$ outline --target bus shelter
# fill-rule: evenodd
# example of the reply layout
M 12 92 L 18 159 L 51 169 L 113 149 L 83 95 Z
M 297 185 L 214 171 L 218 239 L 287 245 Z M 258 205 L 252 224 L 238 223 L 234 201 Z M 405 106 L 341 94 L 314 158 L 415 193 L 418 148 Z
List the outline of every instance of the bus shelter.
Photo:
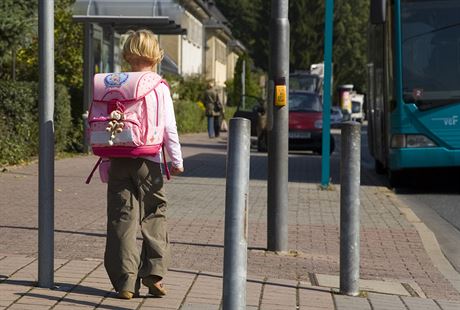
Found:
M 95 73 L 121 71 L 122 65 L 119 57 L 123 40 L 123 34 L 129 30 L 148 29 L 159 35 L 181 35 L 186 34 L 186 29 L 181 26 L 180 19 L 185 9 L 176 1 L 172 0 L 76 0 L 73 9 L 73 21 L 84 24 L 84 63 L 83 78 L 84 82 L 83 119 L 86 127 L 86 112 L 92 99 L 92 78 Z M 166 56 L 157 69 L 161 72 L 177 73 L 177 65 Z M 85 151 L 88 151 L 88 141 L 85 135 Z

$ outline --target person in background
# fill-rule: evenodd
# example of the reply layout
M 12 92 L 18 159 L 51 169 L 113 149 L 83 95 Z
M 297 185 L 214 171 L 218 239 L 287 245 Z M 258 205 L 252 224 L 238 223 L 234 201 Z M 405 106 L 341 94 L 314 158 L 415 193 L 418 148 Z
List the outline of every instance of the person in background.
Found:
M 203 102 L 205 106 L 205 114 L 207 118 L 207 124 L 208 134 L 209 138 L 214 138 L 219 135 L 220 131 L 216 131 L 218 125 L 220 129 L 220 124 L 219 119 L 221 114 L 218 110 L 219 100 L 218 94 L 214 88 L 213 82 L 208 82 L 207 87 L 204 94 Z
M 220 135 L 222 122 L 224 119 L 224 108 L 221 102 L 220 101 L 219 97 L 217 94 L 217 98 L 214 104 L 213 114 L 214 118 L 214 127 L 215 137 L 219 137 Z

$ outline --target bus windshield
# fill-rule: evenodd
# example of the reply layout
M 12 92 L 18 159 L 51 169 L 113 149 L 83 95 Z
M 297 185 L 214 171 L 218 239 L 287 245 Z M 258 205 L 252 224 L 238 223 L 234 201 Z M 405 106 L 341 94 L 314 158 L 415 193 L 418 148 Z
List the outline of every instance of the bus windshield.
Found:
M 428 108 L 460 101 L 460 1 L 456 0 L 402 0 L 401 5 L 402 58 L 402 65 L 403 98 L 406 103 L 416 103 L 423 108 Z

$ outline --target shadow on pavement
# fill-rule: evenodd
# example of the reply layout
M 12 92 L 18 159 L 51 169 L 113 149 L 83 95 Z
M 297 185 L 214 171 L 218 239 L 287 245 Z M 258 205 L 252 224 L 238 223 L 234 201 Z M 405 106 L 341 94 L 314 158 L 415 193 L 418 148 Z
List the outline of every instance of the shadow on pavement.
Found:
M 61 301 L 61 297 L 52 296 L 44 294 L 30 293 L 20 294 L 18 295 L 24 295 L 28 297 L 37 298 L 48 300 L 53 300 L 57 302 L 64 302 L 70 306 L 75 306 L 76 308 L 85 306 L 86 307 L 93 307 L 99 309 L 125 310 L 129 310 L 133 308 L 128 308 L 117 305 L 118 306 L 106 305 L 89 301 L 81 300 L 65 297 Z M 106 291 L 100 291 L 104 293 L 96 295 L 102 298 L 105 297 L 111 297 L 115 298 L 115 294 L 113 293 L 108 294 Z M 91 294 L 87 292 L 81 294 L 90 295 L 94 295 L 96 294 Z M 77 291 L 72 291 L 73 294 L 80 293 Z
M 312 154 L 307 152 L 291 152 L 289 156 L 288 169 L 288 178 L 289 182 L 293 182 L 321 184 L 322 162 L 321 156 Z M 213 153 L 201 153 L 186 158 L 185 163 L 185 173 L 180 176 L 185 178 L 190 177 L 226 179 L 226 155 Z M 268 159 L 266 154 L 262 153 L 252 152 L 250 159 L 250 180 L 254 180 L 267 181 L 268 175 Z M 340 155 L 335 153 L 330 158 L 330 179 L 332 184 L 340 184 Z M 382 180 L 373 176 L 373 172 L 361 167 L 361 185 L 370 186 L 382 186 Z
M 397 189 L 398 194 L 431 194 L 454 195 L 458 195 L 460 192 L 460 168 L 445 168 L 443 169 L 423 169 L 412 171 L 408 171 L 404 181 L 405 185 Z

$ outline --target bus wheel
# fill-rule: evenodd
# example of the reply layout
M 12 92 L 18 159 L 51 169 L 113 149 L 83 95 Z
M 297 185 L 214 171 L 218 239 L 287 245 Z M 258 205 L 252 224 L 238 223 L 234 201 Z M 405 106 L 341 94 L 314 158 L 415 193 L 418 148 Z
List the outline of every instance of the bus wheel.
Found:
M 375 171 L 376 173 L 381 175 L 385 174 L 386 170 L 384 166 L 380 161 L 376 159 L 375 162 L 375 166 L 374 164 Z

